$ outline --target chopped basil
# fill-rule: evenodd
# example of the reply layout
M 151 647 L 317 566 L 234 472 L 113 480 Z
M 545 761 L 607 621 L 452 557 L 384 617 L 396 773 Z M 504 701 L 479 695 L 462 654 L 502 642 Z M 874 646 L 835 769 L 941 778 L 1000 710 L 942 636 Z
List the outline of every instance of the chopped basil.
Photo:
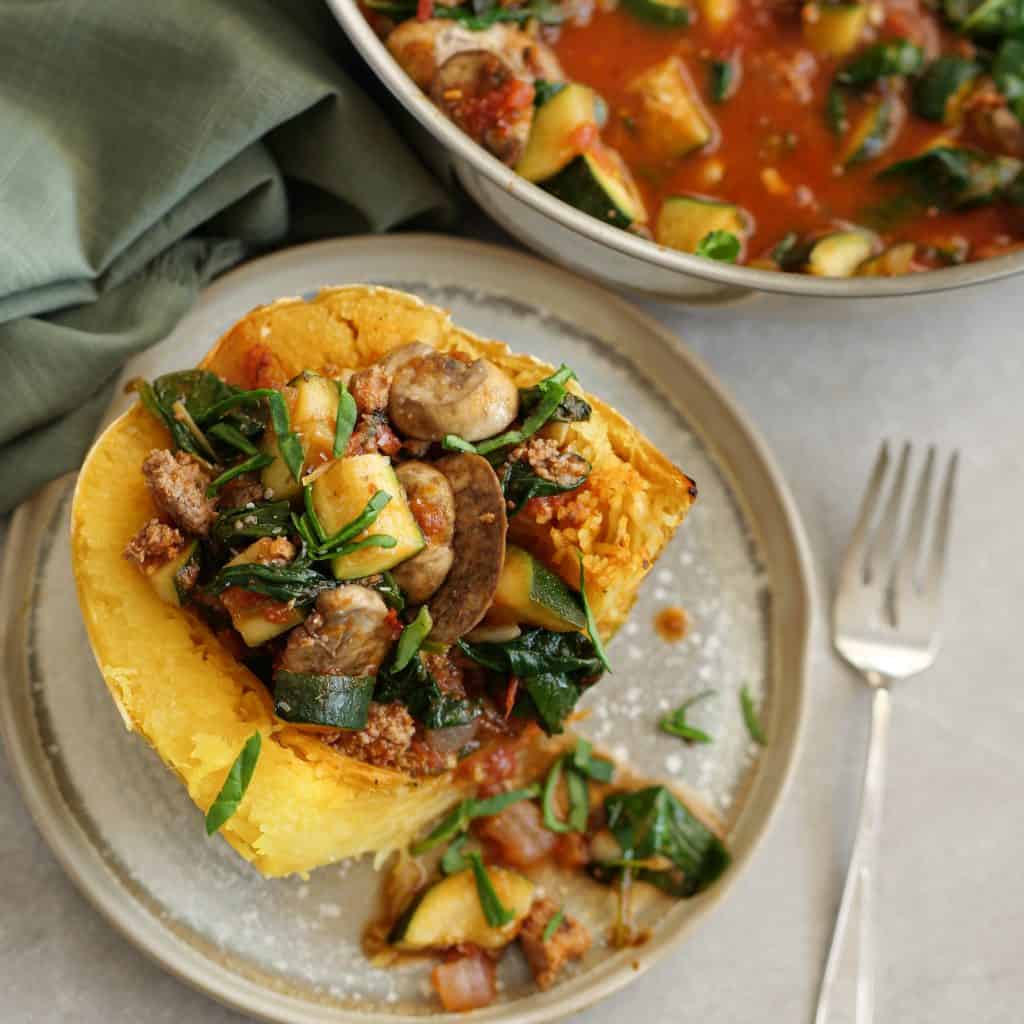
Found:
M 558 833 L 567 833 L 573 830 L 573 826 L 568 821 L 563 821 L 558 818 L 555 807 L 555 801 L 557 796 L 558 784 L 561 780 L 564 766 L 564 757 L 559 757 L 552 763 L 545 781 L 541 803 L 544 826 L 550 831 Z
M 333 457 L 340 458 L 345 452 L 357 419 L 358 412 L 354 398 L 342 383 L 338 381 L 339 399 L 336 421 L 335 436 L 332 451 Z
M 527 413 L 534 409 L 545 396 L 553 381 L 563 386 L 574 374 L 564 364 L 557 373 L 535 385 L 519 389 L 520 405 L 521 412 Z M 550 420 L 556 422 L 577 422 L 589 420 L 592 414 L 592 408 L 586 400 L 566 390 L 563 396 L 551 415 Z
M 734 263 L 740 254 L 741 248 L 740 242 L 736 235 L 728 231 L 717 229 L 710 232 L 700 240 L 695 251 L 696 255 L 722 262 Z
M 447 876 L 465 870 L 469 865 L 467 857 L 463 852 L 463 848 L 468 839 L 468 835 L 464 833 L 457 836 L 451 843 L 441 859 L 440 865 L 442 873 Z
M 729 864 L 731 859 L 723 843 L 664 786 L 653 786 L 629 793 L 617 793 L 607 796 L 604 805 L 609 829 L 621 848 L 624 858 L 635 861 L 647 861 L 656 857 L 666 857 L 672 864 L 672 870 L 634 869 L 636 877 L 654 884 L 677 897 L 691 896 L 705 888 L 718 878 Z
M 592 746 L 586 739 L 580 739 L 574 751 L 557 758 L 552 764 L 547 775 L 542 793 L 542 809 L 544 824 L 551 831 L 563 833 L 573 831 L 586 833 L 590 808 L 588 779 L 609 782 L 615 767 L 609 761 L 592 758 Z M 564 821 L 558 818 L 555 805 L 559 783 L 564 775 L 568 800 L 568 815 Z
M 662 731 L 679 737 L 691 743 L 712 743 L 712 737 L 705 732 L 687 723 L 687 713 L 690 707 L 715 693 L 713 690 L 706 690 L 689 699 L 673 712 L 664 716 L 658 724 Z
M 246 473 L 261 469 L 273 462 L 273 457 L 265 454 L 258 453 L 230 468 L 213 480 L 207 488 L 206 494 L 209 498 L 215 496 L 223 486 L 232 480 Z
M 480 904 L 488 924 L 492 927 L 498 928 L 510 923 L 515 917 L 514 912 L 505 907 L 501 902 L 494 888 L 483 861 L 481 854 L 475 850 L 465 854 L 465 859 L 469 862 L 475 878 Z
M 412 622 L 405 626 L 400 636 L 392 666 L 392 671 L 399 672 L 406 668 L 418 651 L 434 625 L 427 605 L 422 605 Z
M 403 611 L 406 604 L 404 595 L 399 585 L 390 571 L 386 571 L 381 574 L 380 580 L 372 585 L 379 592 L 389 608 L 399 612 Z
M 474 818 L 493 816 L 515 803 L 538 796 L 539 790 L 536 784 L 525 788 L 506 792 L 484 799 L 470 798 L 461 802 L 441 821 L 429 835 L 410 848 L 413 855 L 418 855 L 427 852 L 443 842 L 451 840 L 465 832 L 471 822 Z
M 593 756 L 591 743 L 584 738 L 580 738 L 572 755 L 572 764 L 574 769 L 589 778 L 602 782 L 610 782 L 613 777 L 615 768 L 613 762 Z
M 551 917 L 545 927 L 542 933 L 541 940 L 544 944 L 550 941 L 561 925 L 565 917 L 563 909 L 559 908 Z
M 290 514 L 290 505 L 286 500 L 272 503 L 258 504 L 251 508 L 245 506 L 220 513 L 211 531 L 212 539 L 222 545 L 234 546 L 237 541 L 263 537 L 281 537 L 287 534 L 291 525 Z
M 766 744 L 766 737 L 752 698 L 746 686 L 741 689 L 740 698 L 742 712 L 745 724 L 752 740 L 761 745 Z
M 205 821 L 207 835 L 211 835 L 218 831 L 236 812 L 252 779 L 260 755 L 262 739 L 258 730 L 248 739 L 229 770 L 222 787 L 207 811 Z
M 835 136 L 843 136 L 848 128 L 847 103 L 846 94 L 838 87 L 832 84 L 826 96 L 826 120 L 830 130 Z
M 384 534 L 376 534 L 359 541 L 352 540 L 370 527 L 378 518 L 381 511 L 391 500 L 391 494 L 380 489 L 372 496 L 360 514 L 333 534 L 328 536 L 317 514 L 312 497 L 312 484 L 304 487 L 304 514 L 300 517 L 294 517 L 295 527 L 306 546 L 310 558 L 317 561 L 329 559 L 368 547 L 394 547 L 397 542 L 394 537 Z
M 520 427 L 474 445 L 455 435 L 445 435 L 442 442 L 444 449 L 485 455 L 523 442 L 540 430 L 555 414 L 567 393 L 565 384 L 576 376 L 569 367 L 563 364 L 555 373 L 533 385 L 538 397 Z
M 587 633 L 594 647 L 595 653 L 605 669 L 610 673 L 612 670 L 603 646 L 594 616 L 587 596 L 584 563 L 584 556 L 582 551 L 577 551 L 580 568 L 579 590 L 585 616 Z

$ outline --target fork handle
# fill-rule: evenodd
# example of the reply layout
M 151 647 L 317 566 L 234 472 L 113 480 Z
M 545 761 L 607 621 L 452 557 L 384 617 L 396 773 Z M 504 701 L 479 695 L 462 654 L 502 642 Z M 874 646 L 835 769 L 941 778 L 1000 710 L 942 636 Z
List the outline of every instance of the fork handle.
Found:
M 874 1018 L 875 984 L 875 952 L 873 910 L 878 844 L 883 804 L 886 755 L 889 727 L 891 700 L 887 678 L 871 673 L 867 679 L 874 689 L 871 729 L 856 836 L 820 990 L 814 1024 L 836 1024 L 840 1021 L 871 1024 Z M 836 992 L 841 969 L 852 964 L 855 969 L 855 993 L 852 1002 L 848 991 L 841 1011 Z

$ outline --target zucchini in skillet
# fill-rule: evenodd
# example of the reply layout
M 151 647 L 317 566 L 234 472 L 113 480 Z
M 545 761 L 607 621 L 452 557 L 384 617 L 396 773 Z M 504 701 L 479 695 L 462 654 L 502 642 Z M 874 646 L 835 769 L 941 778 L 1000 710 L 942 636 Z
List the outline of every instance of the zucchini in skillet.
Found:
M 735 204 L 700 196 L 674 196 L 664 200 L 655 227 L 655 238 L 661 244 L 683 252 L 696 253 L 701 242 L 712 232 L 723 231 L 735 236 L 742 246 L 749 232 L 751 221 L 749 215 Z
M 659 25 L 670 27 L 679 27 L 688 25 L 691 19 L 691 13 L 689 5 L 685 0 L 625 0 L 624 6 L 630 13 L 643 20 Z
M 615 151 L 596 143 L 589 151 L 577 157 L 555 176 L 540 183 L 543 188 L 573 206 L 616 227 L 627 228 L 634 223 L 643 223 L 646 219 L 646 210 L 626 165 Z

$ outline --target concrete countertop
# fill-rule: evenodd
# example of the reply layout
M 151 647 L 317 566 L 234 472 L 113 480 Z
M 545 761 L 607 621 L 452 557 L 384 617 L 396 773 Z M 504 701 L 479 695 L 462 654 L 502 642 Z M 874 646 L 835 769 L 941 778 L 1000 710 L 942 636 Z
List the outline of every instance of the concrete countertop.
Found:
M 1015 644 L 1024 598 L 1024 361 L 1024 284 L 1013 280 L 965 292 L 875 304 L 756 298 L 730 308 L 692 310 L 640 303 L 708 363 L 762 432 L 789 482 L 808 530 L 823 602 L 828 594 L 880 438 L 961 448 L 961 481 L 946 606 L 944 647 L 935 669 L 895 691 L 879 885 L 879 1022 L 957 1024 L 1017 1021 L 1024 988 L 1024 878 L 1017 862 L 1024 843 L 1020 782 L 1024 775 L 1024 670 Z M 822 613 L 813 646 L 804 748 L 787 800 L 749 869 L 717 912 L 693 937 L 633 986 L 576 1018 L 582 1024 L 677 1024 L 685 1019 L 718 1024 L 810 1022 L 855 820 L 869 710 L 869 691 L 832 655 Z M 0 756 L 0 1018 L 4 1023 L 144 1021 L 148 1024 L 227 1024 L 244 1020 L 169 976 L 114 932 L 77 893 L 35 830 Z

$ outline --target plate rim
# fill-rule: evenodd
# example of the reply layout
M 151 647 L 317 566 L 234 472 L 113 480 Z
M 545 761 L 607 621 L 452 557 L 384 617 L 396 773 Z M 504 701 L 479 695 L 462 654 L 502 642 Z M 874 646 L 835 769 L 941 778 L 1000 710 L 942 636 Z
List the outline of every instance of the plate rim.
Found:
M 308 264 L 312 269 L 321 258 L 346 255 L 346 250 L 427 245 L 461 251 L 471 266 L 474 257 L 522 264 L 558 280 L 558 286 L 592 293 L 595 302 L 614 307 L 646 333 L 655 335 L 683 363 L 722 412 L 761 469 L 783 516 L 781 521 L 796 573 L 787 579 L 800 636 L 793 642 L 797 671 L 789 680 L 790 734 L 780 774 L 770 793 L 759 795 L 765 772 L 756 772 L 747 801 L 760 800 L 762 820 L 734 860 L 729 876 L 695 901 L 698 905 L 675 927 L 626 957 L 612 958 L 579 978 L 580 985 L 569 984 L 530 999 L 533 1005 L 523 1008 L 521 999 L 470 1015 L 472 1020 L 512 1018 L 519 1024 L 541 1024 L 581 1011 L 626 986 L 677 947 L 731 891 L 774 826 L 799 762 L 806 722 L 807 676 L 811 640 L 815 632 L 818 589 L 810 546 L 798 507 L 765 439 L 708 366 L 669 329 L 620 296 L 595 283 L 531 255 L 491 243 L 428 233 L 404 233 L 397 235 L 364 235 L 336 238 L 289 247 L 245 263 L 208 286 L 175 329 L 180 329 L 228 293 L 278 270 L 282 264 Z M 175 977 L 226 1006 L 265 1021 L 293 1024 L 315 1020 L 389 1024 L 427 1020 L 465 1021 L 467 1014 L 396 1014 L 332 1009 L 323 1017 L 310 1002 L 267 987 L 216 962 L 183 943 L 136 900 L 125 900 L 123 889 L 70 814 L 51 774 L 34 767 L 32 752 L 39 753 L 38 735 L 21 736 L 8 666 L 17 652 L 12 649 L 30 606 L 11 599 L 25 592 L 25 560 L 14 557 L 31 541 L 33 526 L 61 497 L 73 472 L 51 482 L 17 508 L 9 524 L 0 576 L 0 676 L 0 734 L 15 783 L 36 827 L 72 882 L 92 906 L 134 946 Z M 731 469 L 728 455 L 693 421 L 694 428 L 719 465 Z

